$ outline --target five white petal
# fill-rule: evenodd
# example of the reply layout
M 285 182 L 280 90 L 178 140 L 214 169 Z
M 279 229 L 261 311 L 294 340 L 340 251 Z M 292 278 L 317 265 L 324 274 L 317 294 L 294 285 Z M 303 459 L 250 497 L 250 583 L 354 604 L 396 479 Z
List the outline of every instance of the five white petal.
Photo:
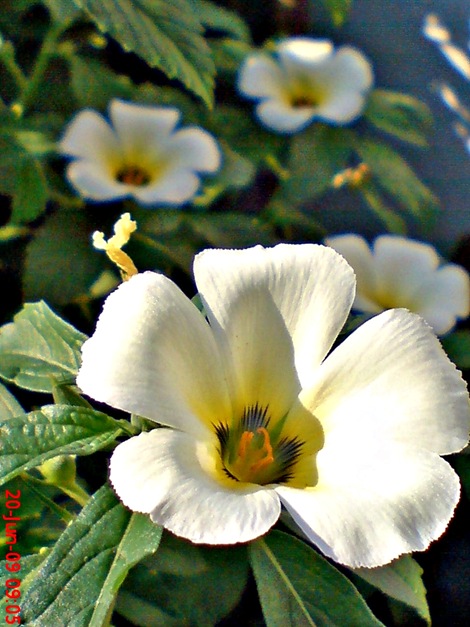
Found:
M 196 258 L 195 272 L 198 288 L 207 309 L 210 324 L 169 280 L 152 272 L 135 276 L 108 298 L 94 336 L 85 343 L 78 385 L 92 397 L 167 425 L 132 438 L 117 447 L 111 459 L 111 482 L 123 502 L 133 510 L 149 513 L 154 521 L 193 541 L 213 544 L 249 541 L 264 533 L 276 522 L 282 501 L 308 537 L 333 559 L 353 567 L 383 565 L 404 552 L 424 549 L 445 530 L 459 497 L 459 480 L 450 466 L 438 456 L 462 449 L 468 441 L 469 407 L 465 383 L 440 346 L 436 337 L 419 317 L 404 311 L 385 313 L 368 322 L 328 355 L 354 297 L 354 276 L 344 260 L 331 249 L 312 245 L 281 245 L 271 249 L 255 248 L 242 251 L 206 251 Z M 300 403 L 321 422 L 325 442 L 317 457 L 318 483 L 303 489 L 288 485 L 240 483 L 224 475 L 214 426 L 218 420 L 231 417 L 243 403 L 265 402 L 271 394 L 279 413 Z
M 465 319 L 470 314 L 470 281 L 468 273 L 461 267 L 455 264 L 442 264 L 435 249 L 431 245 L 403 237 L 388 235 L 377 237 L 371 250 L 365 239 L 357 235 L 347 234 L 326 238 L 326 243 L 342 255 L 355 270 L 357 278 L 357 292 L 353 307 L 359 311 L 377 313 L 391 307 L 404 307 L 422 316 L 433 328 L 437 335 L 442 335 L 450 331 L 455 325 L 458 319 Z
M 85 110 L 77 114 L 67 128 L 58 146 L 60 153 L 75 158 L 67 167 L 66 175 L 72 184 L 84 198 L 96 201 L 107 201 L 131 197 L 145 205 L 165 204 L 180 205 L 192 199 L 200 187 L 200 173 L 214 173 L 220 167 L 221 154 L 215 139 L 205 130 L 195 127 L 176 129 L 181 114 L 174 108 L 141 105 L 114 100 L 109 105 L 110 125 L 97 111 Z
M 333 124 L 347 124 L 359 117 L 365 105 L 366 98 L 373 84 L 373 76 L 370 63 L 362 53 L 352 47 L 344 46 L 336 50 L 329 41 L 298 37 L 284 40 L 276 47 L 274 59 L 266 53 L 250 55 L 239 70 L 238 87 L 242 95 L 260 101 L 256 108 L 256 113 L 261 122 L 270 129 L 282 133 L 296 133 L 314 120 L 319 120 Z

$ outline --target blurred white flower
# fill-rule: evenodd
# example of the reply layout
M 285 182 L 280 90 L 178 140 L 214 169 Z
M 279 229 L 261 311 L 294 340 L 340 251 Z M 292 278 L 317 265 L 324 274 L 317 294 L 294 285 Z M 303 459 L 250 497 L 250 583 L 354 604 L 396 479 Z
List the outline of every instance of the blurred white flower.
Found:
M 256 113 L 259 118 L 268 128 L 281 133 L 296 133 L 316 119 L 333 124 L 346 124 L 356 119 L 361 113 L 365 105 L 366 97 L 372 86 L 373 78 L 371 64 L 361 52 L 349 46 L 343 46 L 335 50 L 332 43 L 326 40 L 317 40 L 299 37 L 286 39 L 277 46 L 273 58 L 266 53 L 253 54 L 246 59 L 239 72 L 238 87 L 243 96 L 261 101 L 256 108 Z
M 357 291 L 353 308 L 363 312 L 376 313 L 395 307 L 403 307 L 422 316 L 433 328 L 436 334 L 442 335 L 453 329 L 457 319 L 466 318 L 470 312 L 470 283 L 469 276 L 465 269 L 455 264 L 442 264 L 437 252 L 431 245 L 398 236 L 388 235 L 377 237 L 371 250 L 363 237 L 357 235 L 347 234 L 327 238 L 325 242 L 343 256 L 354 269 L 357 279 Z
M 76 158 L 67 166 L 67 177 L 82 196 L 90 200 L 103 201 L 132 197 L 138 202 L 145 205 L 163 204 L 180 205 L 192 199 L 200 186 L 199 173 L 215 172 L 220 167 L 221 157 L 216 141 L 210 134 L 197 127 L 176 128 L 181 115 L 176 108 L 139 105 L 113 99 L 109 107 L 110 125 L 98 112 L 87 109 L 77 114 L 68 126 L 59 144 L 59 150 L 62 154 Z
M 388 562 L 403 553 L 424 549 L 444 531 L 459 498 L 459 479 L 448 463 L 439 456 L 461 450 L 468 441 L 469 409 L 465 383 L 422 318 L 402 310 L 388 311 L 367 322 L 331 352 L 331 348 L 348 315 L 356 288 L 353 271 L 333 249 L 316 245 L 280 245 L 271 249 L 207 250 L 195 257 L 194 274 L 207 319 L 169 278 L 150 272 L 139 274 L 120 286 L 107 300 L 93 336 L 83 346 L 83 361 L 76 383 L 93 398 L 165 425 L 119 443 L 111 458 L 110 479 L 119 497 L 132 510 L 149 514 L 154 522 L 196 543 L 227 544 L 249 541 L 266 533 L 279 518 L 282 503 L 309 539 L 331 558 L 352 567 L 374 567 Z

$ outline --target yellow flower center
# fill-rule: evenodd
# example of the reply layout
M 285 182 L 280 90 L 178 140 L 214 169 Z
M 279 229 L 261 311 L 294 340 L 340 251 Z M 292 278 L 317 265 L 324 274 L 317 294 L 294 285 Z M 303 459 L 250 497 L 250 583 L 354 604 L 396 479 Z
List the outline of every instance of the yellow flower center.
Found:
M 116 175 L 116 179 L 121 183 L 128 185 L 139 186 L 144 186 L 150 183 L 151 177 L 147 171 L 139 166 L 131 165 L 126 165 L 119 170 Z
M 270 418 L 267 414 L 267 408 L 262 409 L 257 405 L 246 408 L 239 423 L 230 428 L 224 424 L 219 424 L 216 428 L 216 433 L 220 444 L 219 452 L 221 457 L 223 468 L 227 476 L 240 482 L 262 485 L 273 483 L 287 483 L 293 476 L 293 471 L 304 444 L 297 438 L 281 437 L 282 423 L 271 427 Z

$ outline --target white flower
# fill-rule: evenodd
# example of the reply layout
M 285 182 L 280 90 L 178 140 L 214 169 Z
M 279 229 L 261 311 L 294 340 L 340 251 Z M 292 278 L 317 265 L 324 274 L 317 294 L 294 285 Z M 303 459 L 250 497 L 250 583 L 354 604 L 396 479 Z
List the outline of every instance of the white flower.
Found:
M 433 328 L 436 334 L 443 335 L 454 327 L 457 319 L 464 319 L 470 314 L 470 282 L 468 273 L 461 267 L 455 264 L 442 264 L 435 249 L 430 245 L 403 237 L 390 235 L 381 236 L 376 239 L 371 250 L 364 238 L 357 235 L 347 234 L 328 238 L 324 241 L 343 256 L 354 269 L 357 279 L 357 291 L 353 309 L 374 314 L 390 308 L 403 307 L 422 316 Z
M 278 519 L 282 503 L 308 537 L 329 557 L 353 567 L 381 565 L 406 552 L 424 549 L 445 530 L 459 497 L 459 478 L 440 455 L 462 450 L 468 439 L 469 409 L 466 385 L 424 320 L 404 310 L 389 311 L 366 322 L 330 354 L 331 348 L 348 315 L 354 297 L 355 279 L 350 266 L 331 248 L 315 245 L 279 245 L 272 249 L 206 250 L 195 258 L 194 273 L 208 321 L 170 279 L 150 271 L 133 277 L 108 297 L 94 334 L 83 346 L 83 363 L 76 383 L 93 398 L 165 425 L 119 443 L 111 458 L 110 479 L 121 500 L 133 510 L 150 514 L 153 521 L 196 543 L 225 544 L 249 541 L 267 532 Z
M 119 100 L 113 100 L 109 107 L 110 124 L 96 111 L 86 109 L 77 114 L 67 128 L 59 146 L 59 152 L 75 158 L 67 169 L 67 177 L 83 197 L 97 201 L 105 201 L 131 197 L 145 205 L 162 204 L 181 205 L 195 196 L 200 184 L 199 173 L 215 172 L 220 167 L 221 157 L 217 143 L 209 133 L 197 127 L 176 129 L 180 116 L 178 109 L 127 103 Z
M 335 51 L 332 42 L 325 40 L 315 40 L 301 37 L 286 39 L 277 46 L 274 59 L 264 53 L 250 55 L 239 70 L 238 88 L 243 95 L 261 101 L 256 108 L 257 117 L 269 128 L 280 133 L 293 133 L 301 130 L 315 119 L 334 124 L 345 124 L 353 121 L 360 115 L 365 105 L 365 98 L 372 86 L 373 80 L 371 65 L 362 53 L 350 46 L 343 46 Z

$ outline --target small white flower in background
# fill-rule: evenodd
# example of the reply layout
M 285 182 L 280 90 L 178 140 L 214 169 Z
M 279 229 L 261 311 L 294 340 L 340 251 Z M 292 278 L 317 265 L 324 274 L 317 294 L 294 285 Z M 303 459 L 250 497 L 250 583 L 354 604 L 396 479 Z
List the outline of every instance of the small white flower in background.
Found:
M 215 139 L 207 132 L 197 127 L 176 128 L 180 118 L 179 110 L 168 107 L 146 106 L 113 99 L 109 107 L 110 125 L 97 111 L 86 109 L 77 114 L 68 126 L 59 144 L 59 152 L 75 159 L 67 167 L 67 177 L 82 196 L 93 201 L 106 201 L 132 197 L 138 202 L 145 205 L 163 204 L 180 205 L 192 199 L 200 186 L 200 173 L 213 173 L 220 167 L 221 155 Z
M 283 504 L 309 539 L 331 558 L 352 567 L 374 567 L 388 562 L 403 553 L 424 549 L 445 530 L 460 495 L 460 482 L 452 467 L 439 456 L 461 450 L 467 443 L 470 417 L 466 384 L 423 319 L 403 310 L 388 311 L 366 322 L 331 353 L 331 348 L 348 315 L 355 293 L 354 273 L 348 264 L 331 248 L 315 245 L 279 245 L 272 249 L 206 250 L 195 258 L 194 275 L 208 321 L 170 279 L 152 272 L 140 273 L 121 285 L 107 300 L 93 336 L 83 346 L 83 362 L 76 382 L 83 392 L 114 407 L 140 415 L 166 426 L 142 433 L 118 445 L 111 458 L 110 479 L 122 502 L 132 510 L 149 514 L 154 522 L 196 543 L 227 544 L 249 541 L 267 532 L 278 519 Z
M 465 269 L 455 264 L 443 264 L 436 251 L 431 245 L 403 237 L 390 235 L 381 236 L 376 239 L 371 249 L 363 237 L 351 234 L 328 237 L 324 242 L 333 248 L 345 258 L 355 271 L 357 279 L 357 291 L 353 308 L 360 311 L 376 314 L 390 308 L 403 307 L 423 317 L 433 328 L 436 334 L 442 335 L 450 331 L 455 325 L 457 320 L 466 318 L 470 312 L 470 279 Z
M 276 47 L 274 58 L 267 53 L 254 54 L 248 57 L 240 69 L 237 87 L 244 96 L 260 101 L 256 108 L 257 117 L 269 128 L 280 133 L 296 133 L 315 120 L 319 120 L 334 124 L 346 124 L 355 120 L 361 113 L 365 105 L 366 97 L 372 86 L 373 80 L 371 64 L 361 52 L 349 46 L 343 46 L 335 50 L 333 44 L 326 40 L 317 40 L 299 37 L 284 40 Z

